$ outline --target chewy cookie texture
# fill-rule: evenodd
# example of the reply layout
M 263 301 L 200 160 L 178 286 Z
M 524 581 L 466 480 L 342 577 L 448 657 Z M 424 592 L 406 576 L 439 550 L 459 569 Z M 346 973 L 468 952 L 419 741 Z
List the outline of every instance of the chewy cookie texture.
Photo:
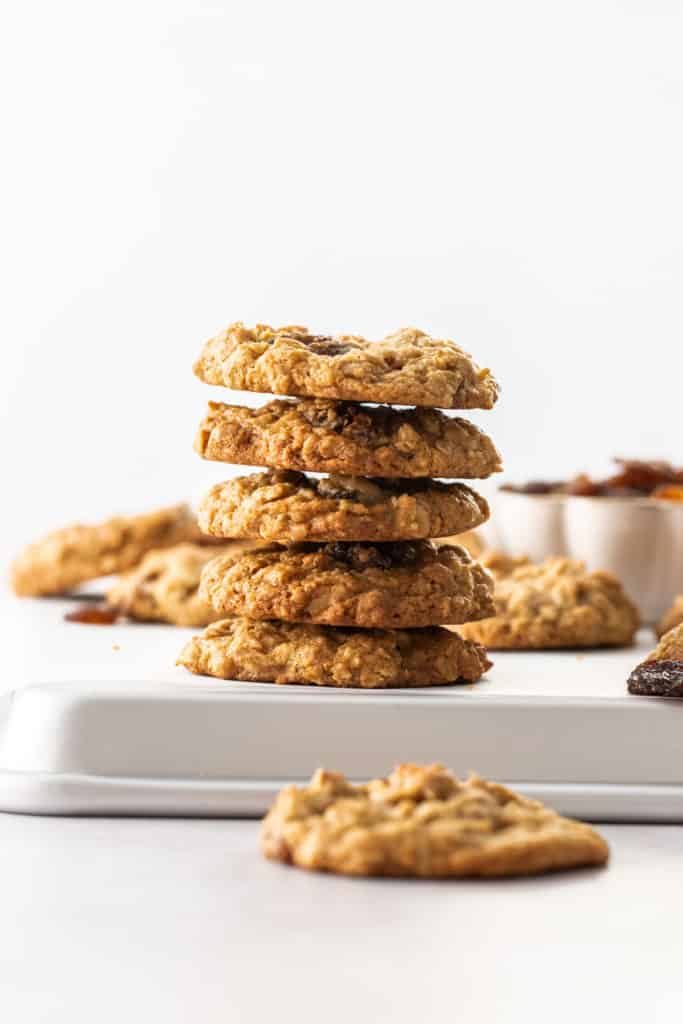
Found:
M 348 629 L 274 621 L 253 621 L 243 617 L 214 623 L 200 636 L 192 638 L 181 651 L 178 662 L 192 672 L 221 679 L 365 688 L 419 687 L 478 681 L 490 665 L 485 652 L 478 644 L 464 641 L 455 634 L 438 627 L 420 630 L 392 630 Z
M 212 402 L 196 436 L 195 449 L 204 459 L 247 465 L 371 477 L 413 477 L 485 478 L 501 470 L 500 456 L 489 436 L 469 421 L 427 408 L 399 409 L 332 400 L 304 399 L 300 400 L 274 400 L 256 409 Z
M 495 616 L 483 622 L 469 623 L 458 628 L 460 633 L 493 649 L 540 649 L 611 646 L 626 646 L 632 644 L 639 624 L 638 612 L 615 577 L 605 572 L 589 572 L 583 563 L 563 558 L 551 558 L 540 564 L 534 564 L 525 558 L 512 559 L 493 553 L 481 560 L 495 578 Z
M 381 544 L 374 545 L 338 542 L 322 545 L 271 546 L 245 555 L 234 562 L 222 555 L 211 561 L 202 573 L 200 595 L 218 612 L 261 620 L 275 619 L 331 625 L 376 628 L 412 628 L 484 618 L 494 613 L 491 577 L 461 548 L 447 545 L 438 547 L 425 540 L 411 543 Z
M 287 542 L 310 541 L 394 541 L 446 536 L 478 527 L 488 518 L 489 510 L 485 499 L 463 483 L 447 484 L 423 478 L 405 480 L 334 476 L 317 479 L 294 471 L 270 470 L 215 485 L 200 503 L 198 516 L 201 529 L 208 534 L 220 537 L 242 537 Z
M 353 785 L 341 774 L 318 769 L 307 787 L 289 786 L 282 790 L 261 825 L 261 848 L 265 857 L 312 870 L 350 875 L 436 878 L 459 877 L 499 877 L 534 874 L 591 865 L 600 866 L 607 862 L 610 850 L 602 837 L 586 824 L 562 817 L 542 804 L 519 795 L 501 785 L 473 776 L 461 782 L 439 765 L 424 766 L 398 765 L 387 778 L 376 779 L 364 785 Z
M 235 389 L 276 394 L 455 409 L 491 409 L 498 398 L 499 387 L 489 370 L 479 368 L 470 355 L 449 340 L 435 339 L 415 328 L 402 329 L 380 341 L 372 342 L 358 336 L 345 335 L 332 337 L 311 334 L 304 326 L 274 328 L 264 324 L 249 328 L 237 321 L 206 343 L 194 368 L 195 374 L 206 383 Z

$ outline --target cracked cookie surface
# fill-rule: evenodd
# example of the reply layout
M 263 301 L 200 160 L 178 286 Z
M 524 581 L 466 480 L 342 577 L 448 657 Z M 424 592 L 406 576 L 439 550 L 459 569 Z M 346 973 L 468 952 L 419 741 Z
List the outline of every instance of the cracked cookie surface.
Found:
M 388 777 L 353 786 L 343 775 L 319 769 L 306 787 L 289 786 L 282 790 L 261 825 L 261 852 L 269 858 L 312 870 L 360 876 L 426 877 L 495 877 L 531 874 L 606 863 L 610 852 L 604 839 L 588 825 L 563 817 L 537 801 L 525 798 L 501 785 L 473 776 L 462 782 L 440 765 L 398 765 Z
M 206 383 L 242 390 L 276 394 L 458 409 L 492 409 L 499 394 L 498 384 L 488 369 L 481 369 L 467 353 L 450 340 L 433 338 L 416 328 L 403 328 L 379 341 L 370 341 L 358 336 L 344 335 L 336 337 L 313 335 L 303 326 L 289 326 L 276 328 L 261 324 L 252 329 L 237 321 L 206 343 L 194 367 L 195 374 Z
M 199 593 L 218 612 L 255 619 L 270 619 L 367 628 L 401 629 L 477 620 L 493 614 L 492 578 L 458 546 L 436 546 L 427 541 L 372 544 L 338 542 L 321 545 L 304 544 L 287 547 L 273 545 L 230 562 L 220 556 L 212 560 L 203 571 Z
M 589 572 L 583 563 L 558 557 L 534 564 L 525 559 L 511 559 L 493 553 L 482 558 L 482 562 L 493 575 L 495 582 L 495 616 L 485 621 L 458 626 L 458 631 L 467 638 L 474 639 L 492 649 L 532 649 L 619 646 L 627 646 L 633 643 L 639 623 L 639 614 L 616 578 L 607 572 Z
M 404 480 L 333 476 L 316 479 L 294 471 L 272 470 L 233 479 L 214 486 L 199 504 L 198 523 L 204 532 L 217 537 L 242 537 L 285 542 L 316 541 L 394 541 L 446 536 L 473 529 L 487 520 L 489 511 L 487 501 L 466 485 L 459 483 L 447 484 L 427 479 Z
M 245 465 L 373 477 L 415 477 L 486 478 L 502 469 L 500 455 L 490 438 L 475 425 L 460 417 L 450 417 L 435 409 L 396 409 L 385 406 L 376 407 L 350 402 L 316 399 L 274 400 L 256 409 L 212 402 L 195 438 L 195 450 L 205 459 Z
M 184 647 L 177 662 L 193 673 L 224 679 L 371 689 L 375 688 L 418 687 L 477 682 L 491 665 L 483 648 L 439 627 L 413 630 L 361 630 L 275 621 L 253 621 L 242 617 L 213 623 L 201 636 L 192 638 Z
M 64 593 L 88 580 L 125 571 L 137 564 L 146 552 L 155 548 L 171 546 L 186 540 L 198 540 L 201 534 L 189 506 L 181 504 L 134 516 L 113 518 L 98 524 L 77 524 L 56 531 L 27 547 L 14 562 L 11 571 L 11 581 L 15 593 L 20 596 L 38 596 Z
M 107 594 L 107 604 L 133 620 L 146 622 L 163 622 L 184 627 L 202 627 L 214 621 L 220 616 L 198 595 L 201 573 L 206 564 L 219 553 L 235 558 L 255 546 L 252 542 L 228 541 L 224 547 L 185 543 L 168 548 L 149 551 L 137 566 L 120 577 Z

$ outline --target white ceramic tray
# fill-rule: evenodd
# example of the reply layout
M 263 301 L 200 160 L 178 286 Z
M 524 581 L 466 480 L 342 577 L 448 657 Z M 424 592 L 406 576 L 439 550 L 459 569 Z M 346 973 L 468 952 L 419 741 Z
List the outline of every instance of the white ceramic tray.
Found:
M 498 654 L 488 678 L 475 686 L 393 691 L 347 691 L 202 680 L 172 667 L 174 656 L 189 632 L 161 627 L 106 627 L 66 626 L 50 603 L 40 608 L 42 632 L 32 618 L 32 635 L 39 638 L 28 662 L 50 682 L 14 691 L 3 698 L 0 713 L 0 810 L 29 813 L 212 816 L 249 816 L 261 814 L 283 783 L 305 780 L 320 763 L 357 779 L 383 774 L 397 761 L 442 761 L 461 775 L 472 769 L 544 799 L 563 812 L 595 820 L 683 821 L 683 702 L 632 697 L 626 693 L 626 676 L 653 642 L 644 634 L 640 648 L 623 651 Z

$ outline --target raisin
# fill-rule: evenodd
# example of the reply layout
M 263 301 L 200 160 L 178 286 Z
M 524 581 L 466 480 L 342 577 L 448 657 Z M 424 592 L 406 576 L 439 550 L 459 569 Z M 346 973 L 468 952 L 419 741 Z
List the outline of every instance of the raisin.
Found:
M 386 569 L 403 566 L 413 565 L 418 560 L 418 548 L 413 544 L 402 542 L 369 545 L 350 542 L 335 542 L 325 545 L 325 550 L 329 557 L 354 569 L 361 569 L 371 567 Z
M 298 339 L 307 346 L 309 350 L 317 354 L 331 357 L 344 354 L 352 349 L 352 346 L 337 341 L 333 338 L 324 336 L 306 336 L 308 337 Z
M 65 621 L 84 624 L 107 625 L 114 624 L 120 616 L 120 612 L 117 608 L 105 605 L 82 604 L 72 611 L 64 615 Z
M 324 498 L 329 498 L 335 500 L 355 500 L 358 496 L 358 492 L 356 491 L 331 484 L 329 480 L 319 480 L 317 490 L 319 495 Z
M 673 660 L 643 662 L 635 668 L 628 679 L 628 689 L 630 693 L 641 695 L 672 697 L 683 697 L 683 661 Z

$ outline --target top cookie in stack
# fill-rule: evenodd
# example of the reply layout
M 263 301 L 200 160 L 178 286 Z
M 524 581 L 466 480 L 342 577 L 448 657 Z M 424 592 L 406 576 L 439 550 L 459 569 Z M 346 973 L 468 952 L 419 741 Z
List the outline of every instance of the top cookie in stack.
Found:
M 460 546 L 436 546 L 428 540 L 473 530 L 488 518 L 487 502 L 466 484 L 437 482 L 430 477 L 484 478 L 502 467 L 491 439 L 467 420 L 448 417 L 437 409 L 492 408 L 499 392 L 496 380 L 453 343 L 407 328 L 374 343 L 355 336 L 321 337 L 299 327 L 249 329 L 239 322 L 206 344 L 194 371 L 205 382 L 240 389 L 298 396 L 296 400 L 272 401 L 258 410 L 212 402 L 194 445 L 203 457 L 224 462 L 266 466 L 269 470 L 215 485 L 199 506 L 200 527 L 212 536 L 252 538 L 275 543 L 234 561 L 213 560 L 203 573 L 201 591 L 216 611 L 228 617 L 188 643 L 178 660 L 192 671 L 221 677 L 344 686 L 421 686 L 479 679 L 489 664 L 482 647 L 438 626 L 482 619 L 493 614 L 491 578 Z M 407 409 L 366 406 L 360 401 L 419 406 Z M 321 479 L 306 476 L 303 471 L 332 474 Z

